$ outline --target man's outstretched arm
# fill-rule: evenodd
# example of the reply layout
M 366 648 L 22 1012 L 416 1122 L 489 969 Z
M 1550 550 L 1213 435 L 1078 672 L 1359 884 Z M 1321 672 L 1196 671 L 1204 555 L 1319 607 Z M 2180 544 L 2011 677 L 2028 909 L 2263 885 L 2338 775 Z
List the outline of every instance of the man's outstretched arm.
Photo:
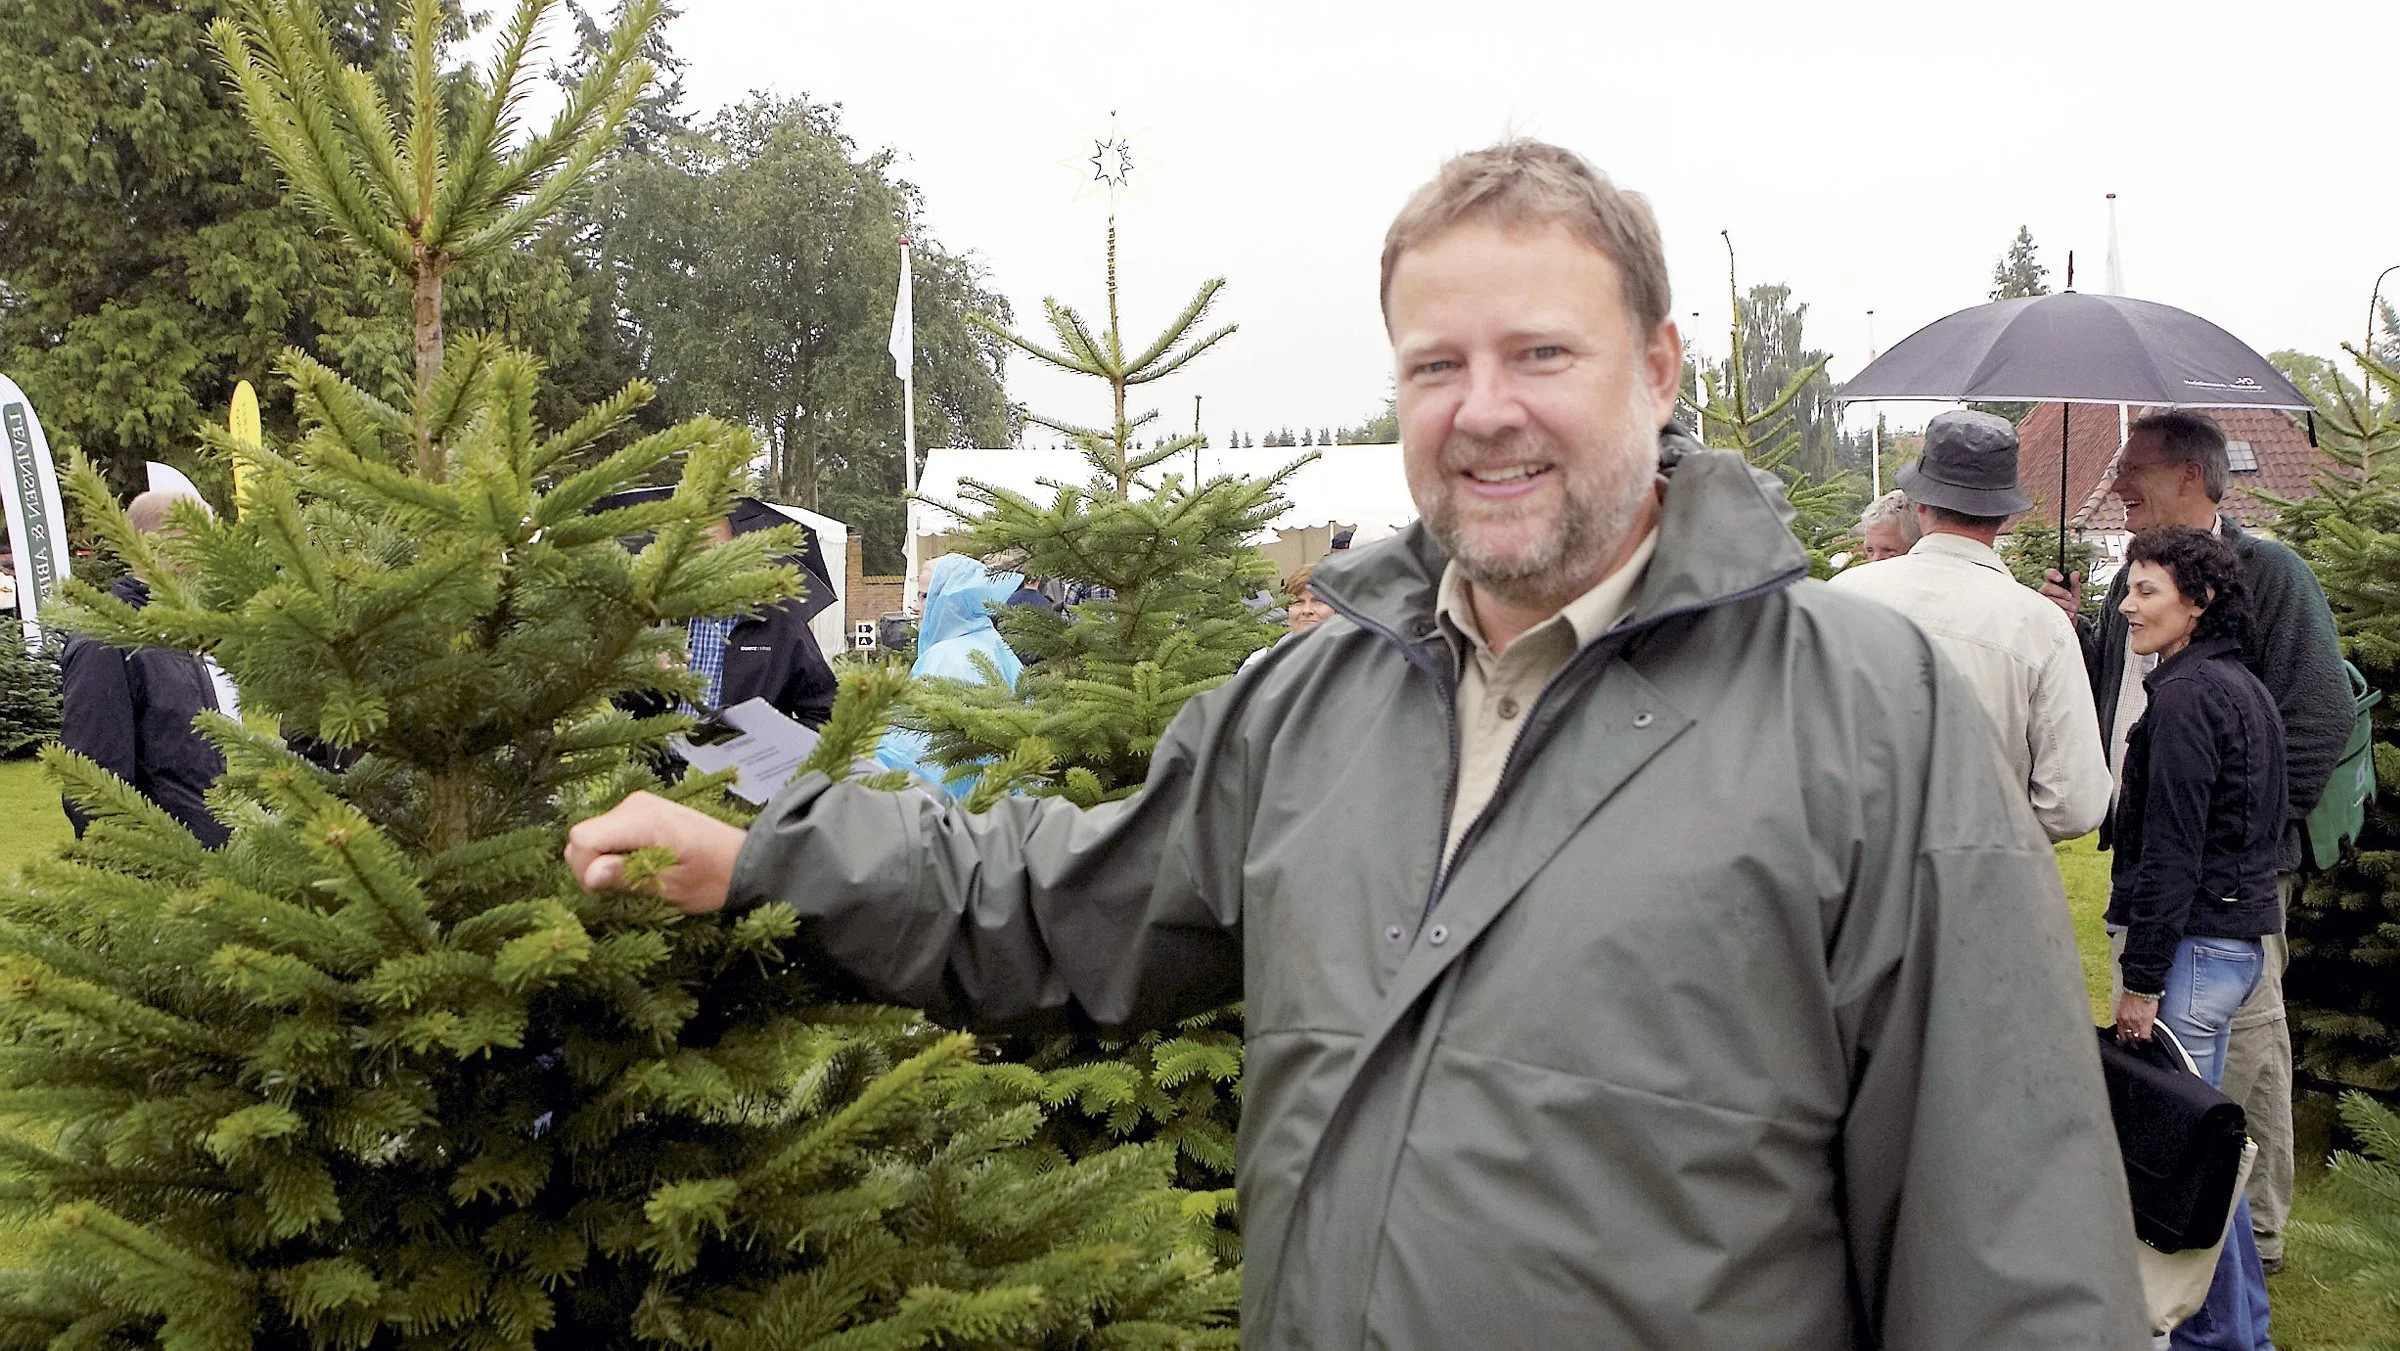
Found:
M 978 815 L 918 791 L 887 793 L 807 775 L 777 796 L 747 833 L 645 793 L 573 828 L 565 854 L 579 881 L 594 888 L 620 884 L 625 853 L 654 844 L 674 850 L 680 861 L 657 878 L 655 889 L 690 914 L 757 904 L 784 904 L 796 911 L 808 947 L 876 998 L 920 1008 L 945 1021 L 990 1029 L 1150 1028 L 1239 998 L 1241 959 L 1240 876 L 1252 801 L 1246 757 L 1224 720 L 1232 695 L 1217 691 L 1192 700 L 1161 741 L 1146 788 L 1133 798 L 1085 811 L 1061 799 L 1011 798 Z

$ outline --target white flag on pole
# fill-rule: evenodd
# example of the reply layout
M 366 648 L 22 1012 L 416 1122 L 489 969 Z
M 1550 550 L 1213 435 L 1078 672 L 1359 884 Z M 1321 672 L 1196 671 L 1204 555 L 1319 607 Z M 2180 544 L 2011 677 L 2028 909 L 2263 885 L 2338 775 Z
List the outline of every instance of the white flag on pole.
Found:
M 895 308 L 889 339 L 889 351 L 895 367 L 895 374 L 905 381 L 913 380 L 913 282 L 910 251 L 904 240 L 901 252 L 901 261 Z
M 904 236 L 901 241 L 901 265 L 889 346 L 896 373 L 903 383 L 903 423 L 904 485 L 911 494 L 917 489 L 918 473 L 914 419 L 913 340 L 913 277 L 910 244 Z M 903 608 L 913 613 L 920 608 L 916 591 L 920 549 L 913 502 L 904 515 L 903 548 L 908 599 Z

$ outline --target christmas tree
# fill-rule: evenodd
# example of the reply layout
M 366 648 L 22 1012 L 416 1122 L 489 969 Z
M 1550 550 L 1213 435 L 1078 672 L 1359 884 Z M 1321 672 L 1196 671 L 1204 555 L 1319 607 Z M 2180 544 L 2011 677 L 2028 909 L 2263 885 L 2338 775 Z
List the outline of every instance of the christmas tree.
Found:
M 2321 446 L 2338 468 L 2317 478 L 2315 498 L 2281 504 L 2276 533 L 2310 561 L 2331 604 L 2346 656 L 2385 697 L 2374 713 L 2373 763 L 2377 785 L 2356 851 L 2329 870 L 2310 875 L 2287 920 L 2292 956 L 2285 984 L 2302 1068 L 2331 1081 L 2389 1092 L 2400 1084 L 2400 880 L 2400 675 L 2400 601 L 2391 583 L 2400 573 L 2400 373 L 2364 348 L 2348 348 L 2363 378 L 2308 381 L 2325 434 Z
M 59 735 L 61 711 L 60 676 L 57 659 L 59 644 L 53 632 L 46 630 L 43 639 L 31 645 L 24 641 L 14 611 L 0 612 L 0 760 L 25 756 Z
M 1128 412 L 1131 392 L 1185 366 L 1235 330 L 1203 327 L 1225 282 L 1207 281 L 1159 335 L 1136 348 L 1121 333 L 1114 216 L 1107 235 L 1106 324 L 1097 328 L 1072 307 L 1046 300 L 1050 344 L 995 328 L 1012 346 L 1045 365 L 1105 383 L 1113 415 L 1099 427 L 1028 413 L 1029 419 L 1064 434 L 1082 453 L 1091 477 L 1032 496 L 972 480 L 961 483 L 963 529 L 952 545 L 965 553 L 1091 590 L 1093 596 L 1060 612 L 1033 606 L 1008 607 L 997 615 L 998 629 L 1027 663 L 1014 691 L 1002 682 L 929 681 L 914 693 L 898 721 L 928 734 L 935 759 L 979 778 L 966 806 L 979 810 L 1009 792 L 1062 796 L 1088 807 L 1138 790 L 1160 737 L 1187 699 L 1226 680 L 1278 631 L 1249 601 L 1275 584 L 1274 567 L 1250 544 L 1283 509 L 1277 488 L 1302 460 L 1269 477 L 1186 477 L 1193 436 L 1170 436 L 1137 451 L 1135 438 L 1158 414 Z M 1054 1118 L 1047 1138 L 1075 1158 L 1086 1158 L 1126 1139 L 1169 1143 L 1181 1160 L 1180 1180 L 1229 1206 L 1242 1053 L 1240 1012 L 1230 1008 L 1127 1044 L 1066 1037 L 1014 1047 L 1025 1062 L 1049 1072 L 1053 1100 L 1075 1113 Z
M 1704 445 L 1738 452 L 1755 467 L 1774 472 L 1785 481 L 1787 497 L 1797 513 L 1791 530 L 1809 553 L 1813 575 L 1822 578 L 1832 574 L 1831 556 L 1849 536 L 1855 493 L 1847 474 L 1820 479 L 1801 472 L 1791 463 L 1803 441 L 1795 426 L 1797 401 L 1827 364 L 1823 358 L 1794 373 L 1782 390 L 1761 402 L 1746 377 L 1741 295 L 1730 234 L 1725 232 L 1733 315 L 1728 358 L 1721 370 L 1695 370 L 1692 393 L 1683 400 L 1694 413 Z
M 2400 1321 L 2400 1116 L 2363 1092 L 2349 1091 L 2339 1100 L 2342 1119 L 2365 1152 L 2337 1154 L 2325 1175 L 2323 1198 L 2338 1217 L 2330 1221 L 2294 1221 L 2291 1232 L 2327 1254 L 2321 1281 L 2357 1288 L 2386 1328 Z M 2368 1345 L 2390 1346 L 2388 1341 Z
M 32 1228 L 30 1254 L 0 1281 L 0 1346 L 825 1348 L 1231 1345 L 1232 1278 L 1205 1249 L 1210 1201 L 1173 1193 L 1166 1145 L 1096 1151 L 1067 1165 L 1041 1143 L 1046 1080 L 902 1012 L 840 1003 L 785 955 L 794 922 L 778 907 L 695 921 L 638 892 L 584 893 L 558 859 L 565 827 L 642 787 L 730 816 L 716 778 L 661 785 L 644 766 L 681 716 L 636 719 L 611 707 L 617 693 L 660 683 L 687 621 L 792 595 L 791 538 L 766 530 L 705 547 L 756 447 L 747 432 L 706 418 L 623 438 L 648 389 L 636 382 L 558 431 L 537 422 L 538 364 L 486 338 L 441 331 L 444 273 L 537 229 L 614 136 L 647 77 L 635 54 L 659 10 L 635 0 L 548 132 L 519 134 L 523 64 L 546 0 L 523 0 L 463 108 L 440 96 L 440 0 L 417 0 L 399 125 L 370 77 L 339 66 L 308 0 L 260 0 L 215 33 L 251 121 L 296 189 L 336 233 L 394 265 L 417 315 L 413 398 L 395 407 L 296 351 L 283 364 L 303 421 L 297 441 L 256 446 L 238 519 L 181 508 L 168 533 L 133 533 L 90 463 L 70 463 L 73 497 L 152 597 L 139 609 L 77 584 L 59 620 L 103 639 L 211 652 L 243 689 L 242 718 L 203 719 L 229 766 L 210 803 L 233 837 L 213 852 L 122 782 L 55 748 L 46 763 L 97 824 L 0 900 L 0 1105 L 9 1207 Z M 819 764 L 839 771 L 866 750 L 899 678 L 869 670 L 827 732 Z M 680 464 L 675 493 L 637 506 L 594 510 L 611 492 Z M 316 737 L 345 753 L 338 775 L 292 754 L 283 735 Z M 635 883 L 669 860 L 637 855 Z
M 2045 582 L 2047 573 L 2058 568 L 2062 554 L 2058 524 L 2055 517 L 2041 511 L 2031 511 L 2017 517 L 1997 551 L 2018 583 L 2037 589 Z M 2105 599 L 2107 587 L 2093 580 L 2093 573 L 2103 557 L 2098 543 L 2073 536 L 2064 549 L 2068 571 L 2082 578 L 2081 609 L 2086 616 L 2094 616 Z

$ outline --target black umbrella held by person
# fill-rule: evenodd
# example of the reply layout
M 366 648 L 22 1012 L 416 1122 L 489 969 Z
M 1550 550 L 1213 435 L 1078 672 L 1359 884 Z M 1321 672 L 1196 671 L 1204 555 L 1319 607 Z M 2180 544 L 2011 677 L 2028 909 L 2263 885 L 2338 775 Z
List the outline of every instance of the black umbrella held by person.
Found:
M 2268 361 L 2227 331 L 2185 309 L 2119 296 L 2068 292 L 1999 301 L 1962 310 L 1928 324 L 1885 352 L 1843 386 L 1836 403 L 1893 400 L 2061 403 L 2062 413 L 2059 501 L 2060 575 L 2066 575 L 2068 429 L 2075 403 L 2207 409 L 2237 407 L 2308 411 L 2312 405 Z

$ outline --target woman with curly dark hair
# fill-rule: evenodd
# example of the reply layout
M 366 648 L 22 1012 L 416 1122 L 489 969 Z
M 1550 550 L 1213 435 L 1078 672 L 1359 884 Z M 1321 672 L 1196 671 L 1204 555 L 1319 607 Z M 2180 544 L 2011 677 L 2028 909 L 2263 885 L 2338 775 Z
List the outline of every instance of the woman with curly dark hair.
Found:
M 2177 525 L 2144 531 L 2128 545 L 2126 615 L 2132 651 L 2159 660 L 2145 680 L 2149 705 L 2128 738 L 2107 921 L 2119 955 L 2118 1038 L 2148 1039 L 2155 1021 L 2167 1024 L 2212 1086 L 2221 1080 L 2233 1016 L 2264 970 L 2261 937 L 2278 929 L 2277 851 L 2286 808 L 2284 730 L 2274 699 L 2240 659 L 2246 620 L 2238 555 L 2211 532 Z M 2173 1331 L 2176 1348 L 2268 1348 L 2266 1295 L 2245 1201 L 2237 1205 L 2210 1294 L 2202 1309 Z

